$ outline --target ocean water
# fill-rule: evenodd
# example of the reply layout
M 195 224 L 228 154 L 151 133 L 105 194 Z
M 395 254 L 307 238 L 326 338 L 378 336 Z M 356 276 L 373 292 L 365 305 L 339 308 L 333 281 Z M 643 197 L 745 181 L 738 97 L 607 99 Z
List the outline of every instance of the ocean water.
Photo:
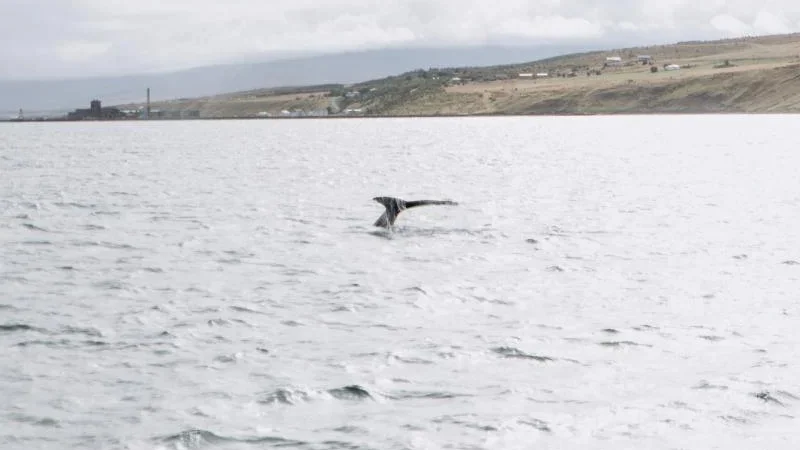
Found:
M 800 321 L 800 140 L 796 116 L 624 116 L 114 123 L 5 124 L 0 131 L 0 449 L 562 449 L 795 448 L 800 439 Z M 458 201 L 458 206 L 427 206 L 403 212 L 391 232 L 371 226 L 384 208 L 370 199 L 378 195 Z

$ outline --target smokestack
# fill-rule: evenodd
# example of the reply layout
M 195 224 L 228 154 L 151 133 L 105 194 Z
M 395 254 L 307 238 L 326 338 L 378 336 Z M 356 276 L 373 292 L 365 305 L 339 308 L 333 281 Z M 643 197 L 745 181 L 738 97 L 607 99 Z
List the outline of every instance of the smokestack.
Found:
M 151 109 L 150 104 L 150 88 L 148 87 L 146 93 L 147 91 L 145 118 L 148 119 L 150 118 Z

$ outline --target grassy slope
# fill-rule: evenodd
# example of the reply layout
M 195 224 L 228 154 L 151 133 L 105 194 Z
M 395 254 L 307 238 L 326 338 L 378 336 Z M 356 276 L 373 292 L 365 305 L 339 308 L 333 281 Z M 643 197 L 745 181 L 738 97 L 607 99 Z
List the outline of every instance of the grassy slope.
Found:
M 392 115 L 557 114 L 700 112 L 800 112 L 800 34 L 702 42 L 693 42 L 567 55 L 523 64 L 487 67 L 430 69 L 357 84 L 346 89 L 362 91 L 361 97 L 336 102 L 338 106 L 363 110 L 366 115 Z M 265 110 L 275 116 L 283 110 L 324 108 L 331 105 L 331 95 L 339 95 L 346 90 L 341 85 L 298 88 L 268 89 L 196 99 L 157 103 L 153 107 L 165 109 L 200 109 L 202 117 L 252 117 Z M 649 66 L 634 63 L 636 55 L 651 55 L 660 69 L 667 63 L 684 66 L 678 71 L 651 73 Z M 548 79 L 519 79 L 519 72 L 546 72 L 553 74 L 576 71 L 576 77 L 552 77 Z M 617 68 L 603 68 L 606 56 L 620 56 L 630 64 Z M 450 84 L 453 77 L 469 80 L 466 84 Z M 600 70 L 602 75 L 585 76 L 588 70 Z M 731 66 L 718 67 L 727 59 Z
M 442 114 L 573 114 L 612 113 L 787 112 L 800 112 L 800 35 L 785 35 L 702 43 L 689 43 L 567 56 L 510 68 L 504 71 L 510 75 L 509 80 L 486 81 L 446 87 L 430 98 L 418 97 L 384 112 L 391 115 Z M 606 56 L 617 55 L 632 61 L 639 54 L 648 54 L 654 57 L 660 69 L 667 63 L 685 66 L 680 71 L 651 73 L 649 66 L 634 64 L 619 68 L 601 68 Z M 578 76 L 573 78 L 552 78 L 544 80 L 521 80 L 513 73 L 547 71 L 551 73 L 572 71 L 578 70 Z M 601 76 L 585 76 L 588 69 L 603 71 Z M 468 72 L 459 73 L 460 77 L 474 75 Z M 730 67 L 720 67 L 728 59 Z

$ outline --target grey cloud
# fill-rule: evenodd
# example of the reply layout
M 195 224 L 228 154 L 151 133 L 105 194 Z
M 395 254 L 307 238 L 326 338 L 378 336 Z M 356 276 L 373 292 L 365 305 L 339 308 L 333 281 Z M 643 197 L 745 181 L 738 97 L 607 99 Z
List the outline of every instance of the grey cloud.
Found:
M 589 43 L 606 46 L 626 38 L 629 46 L 669 39 L 708 39 L 739 35 L 800 31 L 800 3 L 795 0 L 495 0 L 296 0 L 289 1 L 237 0 L 3 0 L 0 4 L 0 39 L 13 44 L 0 47 L 0 78 L 34 78 L 170 70 L 207 64 L 233 62 L 255 57 L 267 60 L 278 55 L 310 54 L 396 47 L 467 46 L 491 43 L 530 45 L 541 43 Z

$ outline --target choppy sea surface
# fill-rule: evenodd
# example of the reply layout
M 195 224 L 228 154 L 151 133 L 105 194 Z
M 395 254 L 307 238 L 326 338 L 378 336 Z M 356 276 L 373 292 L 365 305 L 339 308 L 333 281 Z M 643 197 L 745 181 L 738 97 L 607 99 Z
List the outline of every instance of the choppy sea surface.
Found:
M 0 128 L 0 449 L 678 449 L 794 449 L 800 440 L 800 136 L 797 116 L 625 116 L 115 123 L 7 124 Z M 371 226 L 384 209 L 370 199 L 378 195 L 457 201 L 459 206 L 427 206 L 404 212 L 391 232 Z

